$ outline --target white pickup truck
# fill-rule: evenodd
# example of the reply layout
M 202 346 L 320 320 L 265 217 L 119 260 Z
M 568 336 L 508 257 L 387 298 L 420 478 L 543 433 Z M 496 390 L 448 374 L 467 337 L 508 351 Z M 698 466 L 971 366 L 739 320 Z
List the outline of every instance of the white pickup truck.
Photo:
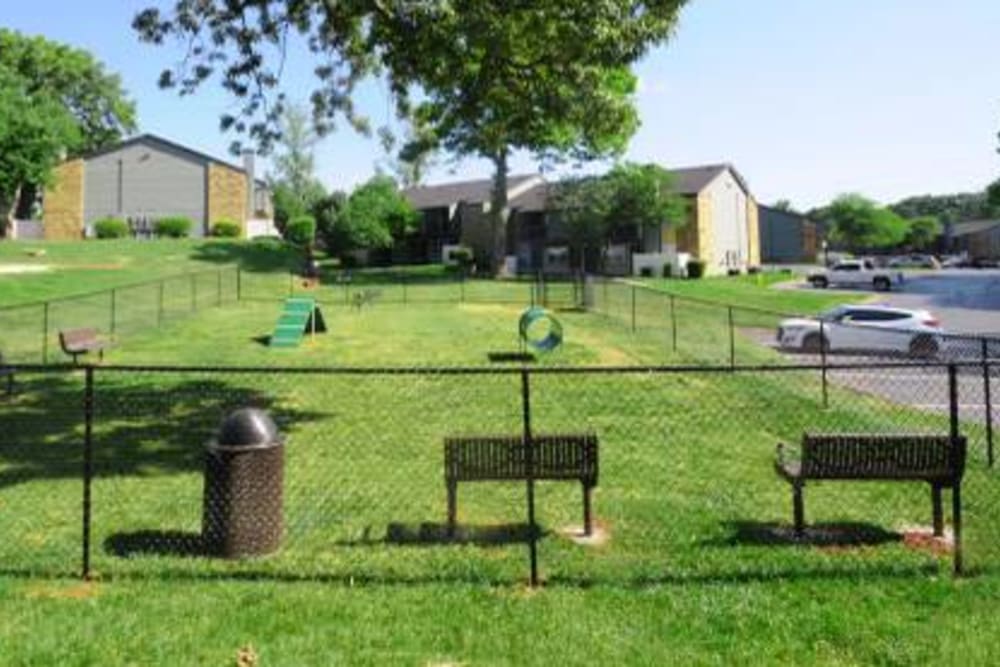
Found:
M 830 286 L 871 287 L 878 291 L 889 291 L 903 282 L 903 274 L 897 271 L 877 269 L 870 260 L 851 260 L 842 260 L 827 270 L 810 274 L 806 280 L 816 288 L 826 288 Z

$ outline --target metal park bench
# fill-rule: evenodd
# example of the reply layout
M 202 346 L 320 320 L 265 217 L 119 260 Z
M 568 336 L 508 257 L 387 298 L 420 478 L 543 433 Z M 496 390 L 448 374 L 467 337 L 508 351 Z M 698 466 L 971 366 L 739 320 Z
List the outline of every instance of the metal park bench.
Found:
M 90 328 L 78 328 L 59 331 L 59 339 L 61 348 L 65 354 L 72 356 L 75 365 L 80 355 L 97 352 L 102 361 L 104 349 L 110 347 L 110 343 L 101 337 L 96 329 Z
M 940 490 L 951 487 L 953 495 L 953 519 L 956 539 L 955 550 L 959 551 L 958 539 L 961 532 L 961 501 L 960 488 L 965 466 L 967 445 L 964 436 L 953 440 L 950 436 L 907 434 L 807 434 L 803 436 L 799 460 L 787 459 L 784 444 L 778 444 L 775 471 L 792 485 L 795 533 L 801 534 L 804 529 L 803 487 L 808 480 L 830 480 L 922 481 L 931 485 L 934 536 L 943 535 L 943 517 Z
M 583 491 L 584 532 L 589 536 L 592 532 L 591 494 L 598 481 L 598 437 L 593 434 L 551 434 L 533 436 L 532 441 L 532 459 L 529 463 L 529 449 L 522 436 L 490 436 L 450 437 L 445 439 L 445 478 L 448 495 L 448 529 L 453 533 L 455 528 L 457 507 L 457 486 L 459 482 L 548 480 L 580 481 Z

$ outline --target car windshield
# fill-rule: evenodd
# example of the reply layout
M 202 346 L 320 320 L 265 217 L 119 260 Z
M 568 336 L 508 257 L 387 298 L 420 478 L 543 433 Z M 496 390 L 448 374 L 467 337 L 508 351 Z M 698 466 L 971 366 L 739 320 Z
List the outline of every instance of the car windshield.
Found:
M 823 312 L 818 315 L 817 319 L 824 322 L 834 322 L 840 319 L 848 309 L 842 306 L 839 306 Z

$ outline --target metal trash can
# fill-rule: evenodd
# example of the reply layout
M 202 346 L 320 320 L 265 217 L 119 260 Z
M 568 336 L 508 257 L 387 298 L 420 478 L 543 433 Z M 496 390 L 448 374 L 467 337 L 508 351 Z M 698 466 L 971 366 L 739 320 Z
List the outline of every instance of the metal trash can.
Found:
M 202 536 L 207 552 L 226 558 L 266 555 L 280 548 L 283 532 L 283 491 L 284 441 L 269 414 L 257 409 L 247 408 L 234 411 L 223 420 L 217 438 L 206 445 Z

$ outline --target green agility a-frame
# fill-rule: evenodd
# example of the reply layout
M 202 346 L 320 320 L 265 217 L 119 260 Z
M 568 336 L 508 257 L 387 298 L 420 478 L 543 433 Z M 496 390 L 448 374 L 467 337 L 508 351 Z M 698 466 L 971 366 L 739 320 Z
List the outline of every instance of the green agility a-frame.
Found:
M 326 332 L 325 322 L 321 310 L 313 297 L 297 297 L 285 299 L 283 310 L 268 344 L 272 347 L 297 347 L 305 334 Z

